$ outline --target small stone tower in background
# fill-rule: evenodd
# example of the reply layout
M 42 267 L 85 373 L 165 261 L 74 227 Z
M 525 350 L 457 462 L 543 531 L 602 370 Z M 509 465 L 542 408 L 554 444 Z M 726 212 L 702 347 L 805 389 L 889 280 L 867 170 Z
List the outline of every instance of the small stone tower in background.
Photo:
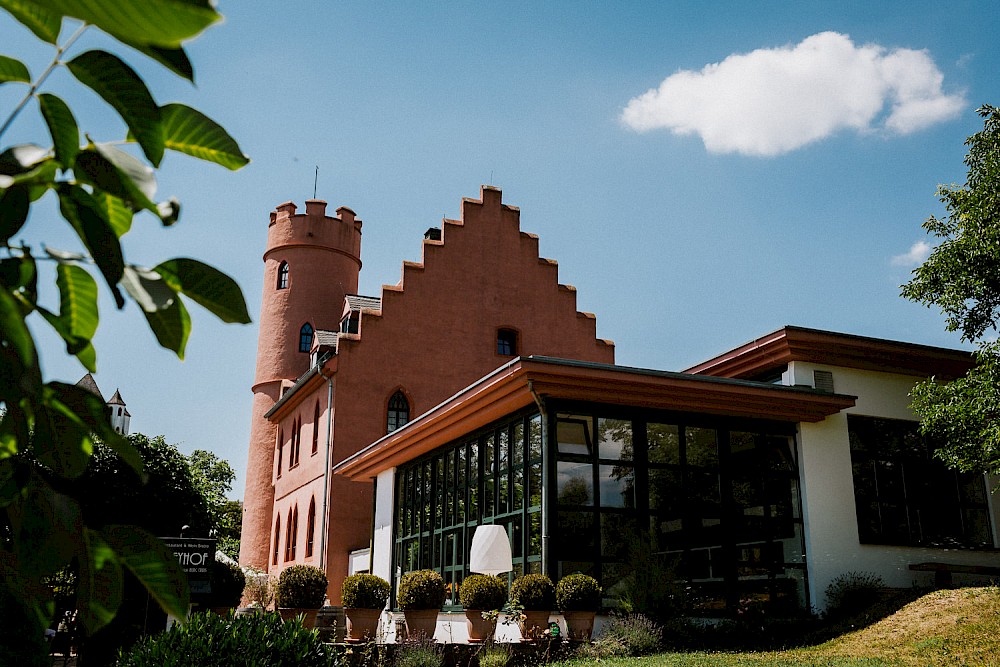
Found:
M 121 395 L 117 388 L 112 398 L 105 403 L 109 420 L 113 428 L 116 432 L 127 436 L 129 432 L 130 418 L 131 416 Z M 88 373 L 78 381 L 76 386 L 80 387 L 94 394 L 104 401 L 104 397 L 91 373 Z
M 306 214 L 296 214 L 296 205 L 291 202 L 282 203 L 270 216 L 267 245 L 264 255 L 264 278 L 252 411 L 240 559 L 242 564 L 264 567 L 268 561 L 271 512 L 274 498 L 273 482 L 276 442 L 275 426 L 263 416 L 281 397 L 283 387 L 288 386 L 309 368 L 312 335 L 318 329 L 337 329 L 345 296 L 357 292 L 361 261 L 360 256 L 362 223 L 348 207 L 337 208 L 336 217 L 326 215 L 326 201 L 306 200 Z

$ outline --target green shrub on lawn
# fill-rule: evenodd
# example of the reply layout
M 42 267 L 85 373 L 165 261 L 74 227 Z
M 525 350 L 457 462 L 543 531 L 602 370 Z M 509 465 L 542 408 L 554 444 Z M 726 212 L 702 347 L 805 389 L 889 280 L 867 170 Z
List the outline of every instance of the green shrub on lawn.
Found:
M 270 667 L 333 667 L 336 663 L 332 653 L 319 639 L 315 632 L 306 629 L 298 622 L 285 622 L 275 613 L 252 614 L 226 618 L 212 613 L 195 613 L 185 625 L 175 625 L 160 635 L 144 639 L 119 658 L 118 667 L 187 667 L 191 665 L 202 667 L 244 667 L 248 665 L 266 665 Z

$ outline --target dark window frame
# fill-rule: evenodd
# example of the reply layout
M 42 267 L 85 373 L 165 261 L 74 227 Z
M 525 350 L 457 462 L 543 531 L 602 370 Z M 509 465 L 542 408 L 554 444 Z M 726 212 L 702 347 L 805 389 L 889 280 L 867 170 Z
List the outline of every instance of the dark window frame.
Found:
M 281 290 L 288 288 L 289 280 L 289 265 L 287 261 L 282 261 L 279 266 L 277 274 L 277 278 L 276 289 Z
M 496 337 L 496 353 L 501 356 L 517 356 L 519 352 L 519 335 L 517 330 L 505 327 L 497 328 Z
M 301 353 L 309 353 L 311 349 L 315 329 L 309 322 L 305 322 L 300 328 L 299 333 L 299 340 L 298 351 Z
M 410 401 L 402 390 L 398 388 L 390 397 L 387 403 L 386 418 L 386 434 L 391 433 L 406 425 L 409 422 L 411 410 Z

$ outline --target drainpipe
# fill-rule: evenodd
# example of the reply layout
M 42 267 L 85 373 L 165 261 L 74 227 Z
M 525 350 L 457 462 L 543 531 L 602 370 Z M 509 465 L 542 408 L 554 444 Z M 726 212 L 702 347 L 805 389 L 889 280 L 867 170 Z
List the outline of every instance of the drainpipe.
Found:
M 322 508 L 322 523 L 320 551 L 323 572 L 329 577 L 328 569 L 327 548 L 328 518 L 329 480 L 332 443 L 332 409 L 333 375 L 328 376 L 323 371 L 323 364 L 317 367 L 319 374 L 327 381 L 328 387 L 327 424 L 324 471 L 324 490 Z
M 542 445 L 542 483 L 541 506 L 541 526 L 542 530 L 541 543 L 541 556 L 542 572 L 547 574 L 549 569 L 550 533 L 549 515 L 550 511 L 549 504 L 549 488 L 551 484 L 549 480 L 550 476 L 548 471 L 550 460 L 547 434 L 548 422 L 544 400 L 536 393 L 532 379 L 528 379 L 528 389 L 534 400 L 540 414 Z

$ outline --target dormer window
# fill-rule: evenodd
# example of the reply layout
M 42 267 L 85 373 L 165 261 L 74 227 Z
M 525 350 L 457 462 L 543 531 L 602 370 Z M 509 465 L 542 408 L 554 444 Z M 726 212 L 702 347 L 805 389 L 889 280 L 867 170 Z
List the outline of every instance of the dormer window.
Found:
M 359 323 L 360 315 L 359 311 L 352 310 L 347 317 L 344 317 L 340 325 L 340 333 L 357 334 L 359 331 Z
M 497 354 L 503 356 L 517 356 L 518 352 L 517 340 L 518 336 L 516 330 L 502 328 L 497 330 L 496 347 Z
M 276 289 L 285 289 L 288 287 L 289 273 L 289 264 L 283 260 L 279 266 Z
M 310 323 L 307 322 L 300 328 L 299 352 L 304 353 L 309 353 L 312 345 L 314 329 Z

